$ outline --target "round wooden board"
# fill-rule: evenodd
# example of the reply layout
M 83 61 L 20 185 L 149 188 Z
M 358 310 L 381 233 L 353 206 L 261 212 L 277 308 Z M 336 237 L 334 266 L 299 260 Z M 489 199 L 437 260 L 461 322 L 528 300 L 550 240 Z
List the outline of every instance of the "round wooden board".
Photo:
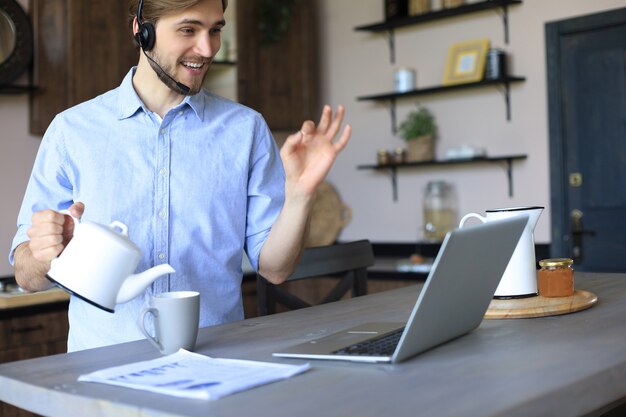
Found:
M 565 314 L 579 311 L 592 307 L 597 301 L 597 296 L 593 293 L 582 290 L 576 290 L 573 296 L 565 297 L 546 297 L 538 296 L 526 298 L 501 300 L 497 299 L 492 300 L 484 318 L 489 319 L 503 319 L 544 317 Z

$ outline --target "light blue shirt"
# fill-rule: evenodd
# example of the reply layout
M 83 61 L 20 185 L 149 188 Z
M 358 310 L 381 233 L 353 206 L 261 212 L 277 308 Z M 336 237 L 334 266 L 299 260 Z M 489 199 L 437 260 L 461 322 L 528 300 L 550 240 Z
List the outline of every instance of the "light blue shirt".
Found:
M 284 172 L 276 145 L 262 116 L 253 110 L 205 91 L 189 97 L 166 114 L 163 120 L 145 107 L 132 86 L 133 68 L 117 88 L 59 114 L 50 125 L 41 143 L 18 219 L 18 230 L 13 242 L 10 258 L 12 264 L 15 247 L 28 239 L 27 233 L 33 212 L 49 208 L 57 210 L 66 209 L 74 202 L 84 202 L 86 207 L 82 219 L 108 225 L 116 219 L 129 226 L 129 238 L 144 251 L 136 272 L 141 272 L 157 264 L 169 263 L 177 272 L 160 278 L 141 295 L 128 303 L 117 305 L 112 315 L 76 297 L 70 300 L 68 351 L 79 350 L 143 338 L 138 323 L 142 308 L 147 307 L 151 294 L 179 290 L 195 290 L 201 293 L 201 327 L 243 319 L 241 290 L 242 258 L 245 250 L 254 269 L 258 269 L 259 252 L 284 202 Z

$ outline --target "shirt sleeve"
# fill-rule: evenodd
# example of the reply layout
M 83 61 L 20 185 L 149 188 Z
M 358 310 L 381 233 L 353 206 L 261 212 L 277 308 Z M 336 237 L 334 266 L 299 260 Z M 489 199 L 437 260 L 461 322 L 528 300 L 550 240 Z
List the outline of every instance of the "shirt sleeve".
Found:
M 44 209 L 65 210 L 72 204 L 72 185 L 68 175 L 61 125 L 58 115 L 47 130 L 43 138 L 38 151 L 17 220 L 17 231 L 14 237 L 9 255 L 9 262 L 14 266 L 14 255 L 16 247 L 20 244 L 28 240 L 27 231 L 32 224 L 32 215 L 36 212 Z
M 278 148 L 264 120 L 259 116 L 255 137 L 255 143 L 252 150 L 251 161 L 248 183 L 248 199 L 246 233 L 246 249 L 250 262 L 254 269 L 258 271 L 258 260 L 261 249 L 268 235 L 282 208 L 284 201 L 284 190 L 285 178 L 284 171 Z

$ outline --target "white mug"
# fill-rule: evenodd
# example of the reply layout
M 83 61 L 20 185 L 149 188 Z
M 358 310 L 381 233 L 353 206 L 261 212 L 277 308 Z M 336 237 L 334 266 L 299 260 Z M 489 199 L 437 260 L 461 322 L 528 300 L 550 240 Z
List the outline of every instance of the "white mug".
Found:
M 151 307 L 143 309 L 140 321 L 140 329 L 149 341 L 163 354 L 170 354 L 176 352 L 182 348 L 193 352 L 196 342 L 199 324 L 199 305 L 200 293 L 193 291 L 176 291 L 157 294 L 151 297 Z M 148 314 L 154 316 L 154 336 L 146 329 L 145 320 Z

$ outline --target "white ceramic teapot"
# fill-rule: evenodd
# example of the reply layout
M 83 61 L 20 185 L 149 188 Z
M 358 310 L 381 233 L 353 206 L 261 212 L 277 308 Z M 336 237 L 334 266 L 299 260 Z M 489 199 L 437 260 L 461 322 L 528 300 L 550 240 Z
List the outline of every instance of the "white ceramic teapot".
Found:
M 461 219 L 459 227 L 462 227 L 469 218 L 476 218 L 484 223 L 495 220 L 515 217 L 523 215 L 528 215 L 529 219 L 526 227 L 520 239 L 498 286 L 495 292 L 494 298 L 519 298 L 533 296 L 537 295 L 537 273 L 535 253 L 534 234 L 534 230 L 540 215 L 545 207 L 531 206 L 527 207 L 521 207 L 503 208 L 486 210 L 486 217 L 475 213 L 471 213 L 467 214 Z
M 112 313 L 116 304 L 125 303 L 139 295 L 145 288 L 162 275 L 175 272 L 169 264 L 162 264 L 138 274 L 133 274 L 141 258 L 141 251 L 128 237 L 128 227 L 117 220 L 107 226 L 92 222 L 81 222 L 72 216 L 75 223 L 74 235 L 59 257 L 52 260 L 50 269 L 46 276 L 49 280 L 82 299 L 104 310 Z M 63 209 L 62 213 L 69 215 L 69 211 Z

